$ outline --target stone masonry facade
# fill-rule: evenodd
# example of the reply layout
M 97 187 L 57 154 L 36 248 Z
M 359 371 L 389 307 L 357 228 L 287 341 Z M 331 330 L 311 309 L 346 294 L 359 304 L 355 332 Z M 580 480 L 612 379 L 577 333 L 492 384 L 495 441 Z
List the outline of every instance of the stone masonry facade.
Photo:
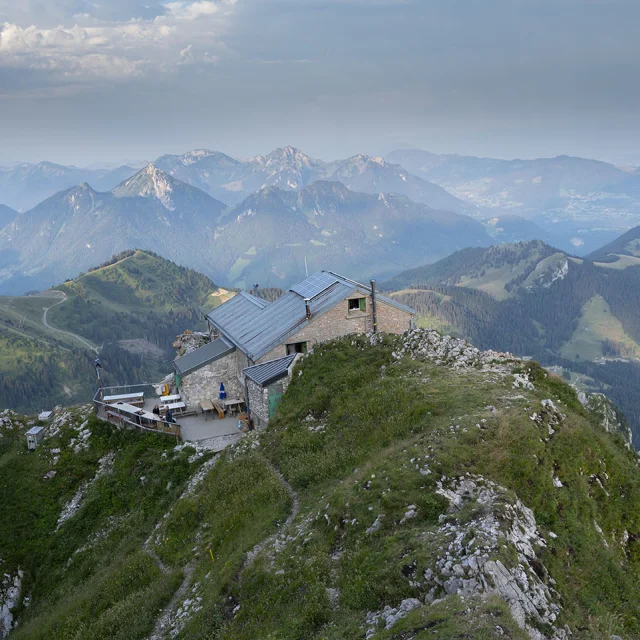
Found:
M 185 375 L 182 380 L 180 388 L 181 395 L 189 410 L 197 407 L 201 400 L 218 400 L 220 382 L 224 383 L 228 398 L 245 398 L 244 386 L 238 375 L 238 350 Z
M 311 323 L 263 356 L 255 363 L 258 364 L 282 357 L 287 355 L 287 345 L 306 341 L 309 351 L 317 342 L 323 342 L 351 334 L 366 333 L 372 331 L 371 300 L 370 296 L 366 298 L 366 311 L 348 311 L 348 302 L 349 298 L 359 298 L 364 297 L 359 295 L 347 298 L 316 319 L 312 319 Z M 384 303 L 378 299 L 377 304 L 377 311 L 378 331 L 382 333 L 402 334 L 411 328 L 412 314 Z
M 312 319 L 308 325 L 263 356 L 255 362 L 250 362 L 244 353 L 237 349 L 232 353 L 185 375 L 180 388 L 182 398 L 190 409 L 196 408 L 201 400 L 215 400 L 218 396 L 220 382 L 224 383 L 229 398 L 245 398 L 245 387 L 242 372 L 246 367 L 287 356 L 287 345 L 306 341 L 308 350 L 312 349 L 315 344 L 348 335 L 366 333 L 372 331 L 371 296 L 366 296 L 366 311 L 350 310 L 348 300 L 365 297 L 361 295 L 354 295 L 343 300 L 321 316 Z M 377 307 L 378 330 L 382 333 L 400 334 L 410 329 L 412 314 L 378 300 Z M 268 391 L 259 387 L 252 389 L 253 382 L 248 381 L 250 411 L 266 424 L 268 420 Z M 287 386 L 289 378 L 281 380 Z

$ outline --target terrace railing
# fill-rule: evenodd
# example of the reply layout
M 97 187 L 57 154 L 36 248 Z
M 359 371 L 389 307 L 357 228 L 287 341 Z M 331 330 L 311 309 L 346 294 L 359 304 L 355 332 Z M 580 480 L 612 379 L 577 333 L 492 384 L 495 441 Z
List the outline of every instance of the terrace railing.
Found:
M 146 383 L 145 384 L 127 385 L 112 387 L 104 387 L 102 390 L 98 389 L 94 395 L 93 402 L 97 417 L 120 427 L 127 427 L 160 434 L 174 436 L 178 440 L 182 440 L 180 424 L 170 423 L 158 416 L 154 416 L 153 419 L 138 415 L 125 410 L 115 404 L 107 404 L 101 399 L 106 396 L 143 392 L 150 397 L 154 396 L 157 385 Z

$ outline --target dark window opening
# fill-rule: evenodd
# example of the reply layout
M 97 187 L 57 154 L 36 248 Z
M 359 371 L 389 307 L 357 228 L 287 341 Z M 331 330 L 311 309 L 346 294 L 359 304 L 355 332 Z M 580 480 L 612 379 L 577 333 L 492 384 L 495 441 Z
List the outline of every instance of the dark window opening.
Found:
M 303 342 L 300 342 L 286 345 L 287 355 L 290 355 L 298 353 L 303 353 L 303 354 L 307 353 L 307 341 Z
M 348 299 L 348 308 L 349 312 L 355 311 L 359 311 L 366 312 L 366 298 L 360 298 L 356 299 Z

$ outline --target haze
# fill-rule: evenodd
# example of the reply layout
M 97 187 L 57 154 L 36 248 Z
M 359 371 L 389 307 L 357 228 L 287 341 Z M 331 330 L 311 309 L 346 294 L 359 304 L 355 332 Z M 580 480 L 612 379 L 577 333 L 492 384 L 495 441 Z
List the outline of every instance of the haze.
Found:
M 502 157 L 529 157 L 568 154 L 595 157 L 621 163 L 640 163 L 638 111 L 640 106 L 640 4 L 632 0 L 455 0 L 209 0 L 162 2 L 151 0 L 49 0 L 0 0 L 0 163 L 47 160 L 80 165 L 152 159 L 164 153 L 207 147 L 244 157 L 290 143 L 317 157 L 332 158 L 362 152 L 378 154 L 410 145 L 435 151 Z

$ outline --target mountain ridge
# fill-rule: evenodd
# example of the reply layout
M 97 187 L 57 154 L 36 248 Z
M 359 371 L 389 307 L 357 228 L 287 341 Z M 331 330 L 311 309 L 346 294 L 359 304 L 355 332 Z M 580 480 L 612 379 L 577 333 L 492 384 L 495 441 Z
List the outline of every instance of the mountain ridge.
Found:
M 136 247 L 156 251 L 181 264 L 188 265 L 223 283 L 241 287 L 258 279 L 263 286 L 287 287 L 303 275 L 305 259 L 323 269 L 329 260 L 335 269 L 360 277 L 385 276 L 413 264 L 429 250 L 435 259 L 466 245 L 486 245 L 492 242 L 481 224 L 463 215 L 429 208 L 402 196 L 358 193 L 335 181 L 317 181 L 299 191 L 273 186 L 264 187 L 229 209 L 198 188 L 182 182 L 152 164 L 108 192 L 98 192 L 85 183 L 57 194 L 22 215 L 0 231 L 0 246 L 4 258 L 0 266 L 0 290 L 9 293 L 45 288 L 119 252 Z M 365 244 L 359 247 L 353 239 L 360 237 Z

